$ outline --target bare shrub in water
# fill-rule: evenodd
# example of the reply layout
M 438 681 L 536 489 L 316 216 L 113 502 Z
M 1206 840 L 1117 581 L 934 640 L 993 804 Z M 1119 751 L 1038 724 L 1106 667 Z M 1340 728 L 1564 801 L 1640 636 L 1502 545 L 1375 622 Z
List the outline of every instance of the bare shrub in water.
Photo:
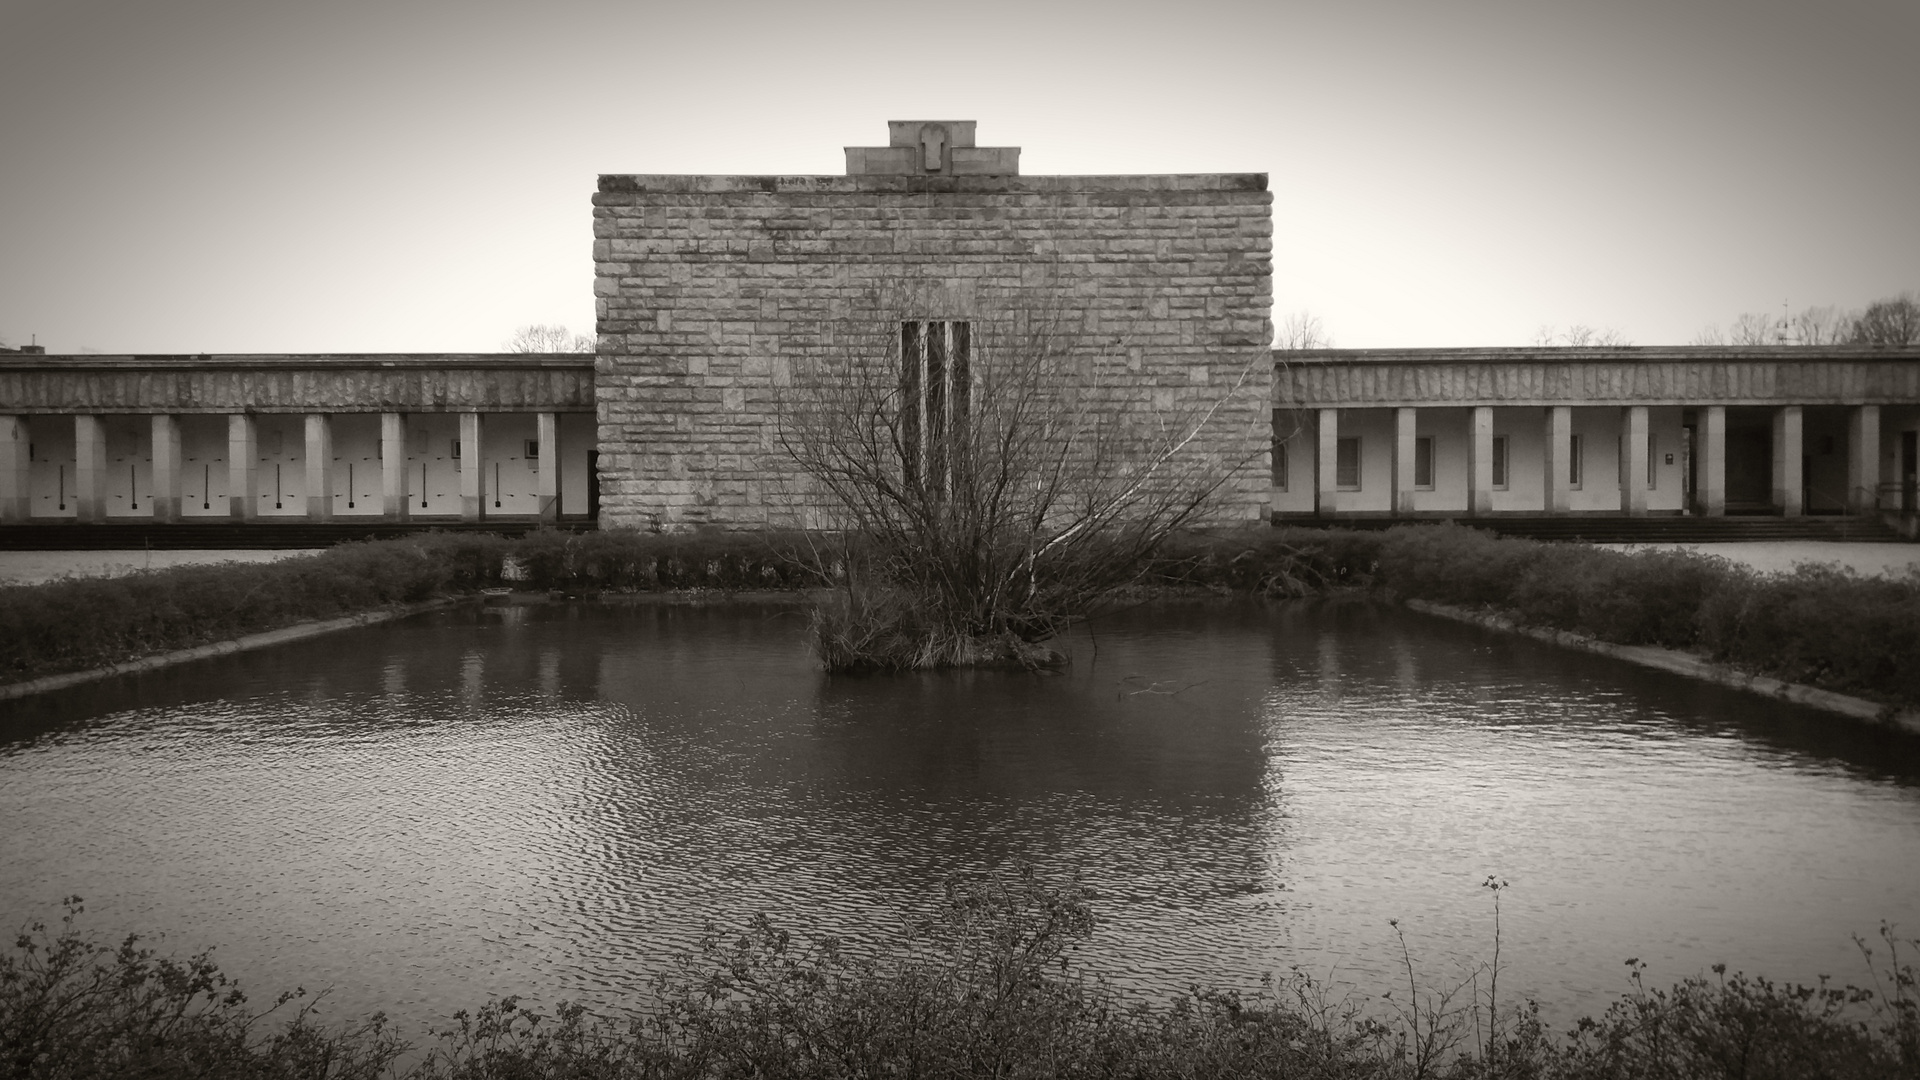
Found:
M 1226 460 L 1204 436 L 1254 373 L 1242 372 L 1233 384 L 1152 388 L 1103 370 L 1126 362 L 1050 312 L 1016 310 L 999 319 L 920 322 L 876 314 L 873 332 L 831 360 L 795 365 L 782 392 L 779 444 L 813 486 L 808 497 L 839 544 L 842 598 L 816 621 L 827 667 L 931 667 L 988 662 L 1041 663 L 1053 654 L 1027 647 L 1056 636 L 1115 590 L 1141 580 L 1157 547 L 1168 535 L 1204 517 L 1213 494 L 1247 461 Z M 875 312 L 905 313 L 916 310 L 904 300 L 881 300 Z

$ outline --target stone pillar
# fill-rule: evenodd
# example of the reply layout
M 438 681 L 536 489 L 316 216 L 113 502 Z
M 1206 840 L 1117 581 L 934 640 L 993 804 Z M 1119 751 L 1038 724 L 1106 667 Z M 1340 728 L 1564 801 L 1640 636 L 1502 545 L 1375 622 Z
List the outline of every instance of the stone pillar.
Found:
M 333 457 L 333 445 L 330 416 L 326 414 L 308 414 L 305 418 L 305 437 L 304 460 L 307 521 L 328 522 L 333 518 L 333 497 L 331 481 L 331 465 Z
M 75 415 L 75 521 L 97 523 L 106 519 L 105 495 L 107 460 L 104 423 L 97 416 Z
M 559 515 L 560 497 L 560 464 L 557 446 L 557 418 L 554 412 L 540 412 L 536 417 L 538 451 L 539 455 L 537 479 L 538 519 L 546 523 L 556 521 Z
M 1851 514 L 1869 514 L 1877 511 L 1880 476 L 1880 408 L 1876 405 L 1863 405 L 1850 408 L 1848 419 L 1848 482 L 1847 511 Z
M 460 413 L 460 432 L 461 454 L 459 465 L 461 508 L 461 519 L 467 521 L 479 521 L 485 518 L 485 469 L 483 447 L 483 426 L 481 413 Z
M 1550 406 L 1545 409 L 1543 480 L 1544 493 L 1543 508 L 1547 514 L 1567 514 L 1570 508 L 1571 409 L 1567 406 Z
M 1801 406 L 1784 406 L 1775 410 L 1773 417 L 1772 444 L 1772 479 L 1774 507 L 1784 516 L 1799 517 L 1803 511 L 1803 410 Z
M 1337 490 L 1338 409 L 1324 408 L 1317 410 L 1317 440 L 1315 466 L 1315 482 L 1316 511 L 1319 516 L 1332 517 L 1336 510 Z
M 1395 428 L 1391 480 L 1391 511 L 1398 516 L 1411 516 L 1414 512 L 1416 481 L 1417 413 L 1414 407 L 1400 407 L 1395 409 Z
M 397 413 L 382 413 L 381 418 L 381 448 L 383 507 L 383 519 L 392 522 L 406 522 L 409 518 L 409 498 L 405 438 L 405 415 Z
M 1493 427 L 1491 406 L 1475 406 L 1470 410 L 1468 426 L 1469 464 L 1467 513 L 1471 516 L 1484 516 L 1491 513 L 1493 482 Z
M 1724 516 L 1726 499 L 1726 406 L 1712 405 L 1700 410 L 1697 430 L 1700 442 L 1697 449 L 1700 456 L 1698 491 L 1696 497 L 1700 512 L 1707 516 Z
M 1648 430 L 1648 407 L 1641 405 L 1623 407 L 1621 411 L 1619 461 L 1620 483 L 1620 510 L 1623 515 L 1638 517 L 1647 515 Z
M 257 482 L 258 449 L 256 420 L 251 414 L 231 414 L 229 418 L 229 443 L 227 457 L 229 473 L 227 489 L 229 501 L 229 512 L 232 520 L 246 522 L 254 521 L 258 513 Z
M 179 417 L 161 414 L 151 417 L 151 501 L 154 521 L 158 523 L 175 523 L 181 518 L 182 477 L 181 473 L 182 451 Z
M 27 417 L 16 415 L 0 416 L 0 524 L 25 523 L 31 515 L 30 490 L 31 481 L 30 432 Z

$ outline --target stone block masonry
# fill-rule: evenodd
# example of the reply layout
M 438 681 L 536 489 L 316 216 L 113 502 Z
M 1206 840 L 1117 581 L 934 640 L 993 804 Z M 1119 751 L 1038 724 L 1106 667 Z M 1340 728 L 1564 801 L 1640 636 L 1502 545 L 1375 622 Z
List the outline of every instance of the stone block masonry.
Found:
M 1271 200 L 1264 175 L 1030 177 L 933 172 L 814 176 L 602 176 L 593 202 L 599 350 L 596 374 L 602 526 L 661 529 L 809 525 L 813 496 L 777 445 L 781 392 L 798 366 L 886 361 L 905 320 L 964 320 L 983 342 L 1044 317 L 1071 329 L 1103 410 L 1144 418 L 1205 401 L 1225 400 L 1203 432 L 1200 449 L 1232 467 L 1218 504 L 1221 518 L 1256 521 L 1267 514 L 1270 419 Z M 936 167 L 971 148 L 970 127 L 951 147 L 926 136 L 923 158 Z

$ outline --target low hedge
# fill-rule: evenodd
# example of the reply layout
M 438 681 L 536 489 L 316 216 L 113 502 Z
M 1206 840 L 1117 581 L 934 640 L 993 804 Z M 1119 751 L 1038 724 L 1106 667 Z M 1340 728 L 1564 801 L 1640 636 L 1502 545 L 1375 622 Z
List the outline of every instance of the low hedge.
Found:
M 181 566 L 114 577 L 67 578 L 43 584 L 0 588 L 0 684 L 96 667 L 291 625 L 503 585 L 567 591 L 796 588 L 821 582 L 819 563 L 801 536 L 785 534 L 704 534 L 660 535 L 626 532 L 572 534 L 546 530 L 512 540 L 489 534 L 425 533 L 402 539 L 342 544 L 317 554 L 258 564 L 231 563 Z
M 1920 703 L 1920 574 L 1870 578 L 1828 566 L 1802 566 L 1787 574 L 1761 574 L 1720 558 L 1675 551 L 1621 552 L 1581 545 L 1502 538 L 1471 528 L 1444 524 L 1399 526 L 1383 531 L 1266 528 L 1175 537 L 1162 548 L 1145 582 L 1269 596 L 1308 596 L 1343 588 L 1501 611 L 1523 623 L 1582 633 L 1613 643 L 1654 645 L 1689 651 L 1753 672 L 1900 705 Z M 512 540 L 488 534 L 427 533 L 399 540 L 340 545 L 317 555 L 271 563 L 187 566 L 110 578 L 81 578 L 0 589 L 0 683 L 88 668 L 316 619 L 501 585 L 569 592 L 701 589 L 742 590 L 810 588 L 830 582 L 839 569 L 818 538 L 799 533 L 571 533 L 543 530 Z
M 1383 531 L 1280 529 L 1185 538 L 1167 547 L 1160 570 L 1164 581 L 1275 595 L 1306 595 L 1338 584 L 1364 587 L 1382 595 L 1499 611 L 1524 624 L 1576 632 L 1617 644 L 1658 646 L 1697 653 L 1743 670 L 1898 705 L 1920 707 L 1920 572 L 1873 578 L 1830 565 L 1801 565 L 1789 573 L 1764 574 L 1722 558 L 1671 549 L 1625 552 L 1583 545 L 1508 538 L 1448 523 L 1397 526 Z

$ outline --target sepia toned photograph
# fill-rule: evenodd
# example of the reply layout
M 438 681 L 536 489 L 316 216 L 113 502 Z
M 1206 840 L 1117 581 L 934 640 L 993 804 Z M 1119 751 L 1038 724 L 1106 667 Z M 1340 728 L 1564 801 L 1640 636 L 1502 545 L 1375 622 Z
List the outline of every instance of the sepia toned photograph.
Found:
M 1920 10 L 1909 2 L 1234 0 L 930 4 L 481 0 L 0 0 L 0 1080 L 1133 1080 L 1648 1080 L 1920 1077 Z

